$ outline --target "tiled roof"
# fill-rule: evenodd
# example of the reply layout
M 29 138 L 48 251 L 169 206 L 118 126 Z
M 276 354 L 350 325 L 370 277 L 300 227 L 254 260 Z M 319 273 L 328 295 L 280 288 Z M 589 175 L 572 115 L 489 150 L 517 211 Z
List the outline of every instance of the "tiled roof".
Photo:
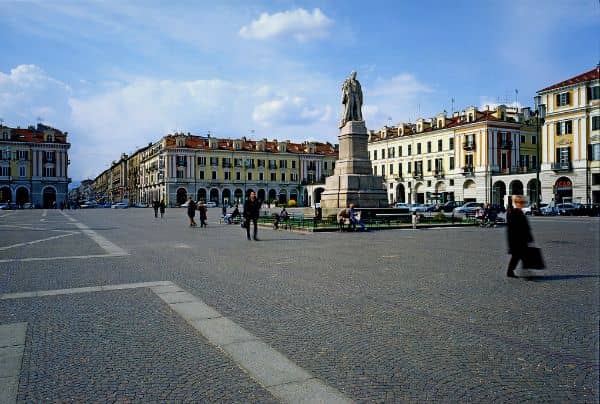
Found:
M 185 147 L 190 148 L 204 150 L 211 149 L 209 139 L 199 136 L 189 135 L 185 137 Z M 336 157 L 338 154 L 334 146 L 329 143 L 325 143 L 315 142 L 315 154 Z M 217 147 L 213 150 L 219 150 L 236 151 L 234 145 L 237 140 L 231 139 L 221 139 L 213 138 L 217 143 Z M 287 142 L 286 149 L 286 153 L 299 154 L 306 154 L 307 144 Z M 241 151 L 257 151 L 256 144 L 262 142 L 246 139 L 239 139 L 241 142 Z M 271 153 L 279 153 L 278 145 L 283 142 L 273 141 L 264 141 L 264 152 Z M 176 136 L 170 135 L 165 137 L 165 148 L 177 148 Z
M 6 128 L 10 130 L 11 136 L 10 141 L 17 142 L 42 143 L 54 143 L 67 144 L 67 135 L 57 130 L 53 129 L 54 141 L 52 142 L 46 142 L 44 139 L 44 132 L 31 128 L 26 129 L 18 128 Z
M 542 92 L 556 89 L 572 85 L 583 82 L 600 79 L 600 65 L 589 71 L 573 77 L 540 90 L 537 92 Z

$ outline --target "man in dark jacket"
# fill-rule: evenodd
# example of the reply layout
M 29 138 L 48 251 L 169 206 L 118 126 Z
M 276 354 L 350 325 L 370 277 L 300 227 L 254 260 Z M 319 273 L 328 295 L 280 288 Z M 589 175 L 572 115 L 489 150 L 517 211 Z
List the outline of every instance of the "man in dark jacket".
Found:
M 187 210 L 187 214 L 189 218 L 190 222 L 190 227 L 194 227 L 197 225 L 194 219 L 195 215 L 196 208 L 196 204 L 193 200 L 191 196 L 189 196 L 188 201 Z
M 257 222 L 260 212 L 261 203 L 256 197 L 255 191 L 251 191 L 249 198 L 245 200 L 243 213 L 244 217 L 247 221 L 246 231 L 247 233 L 247 239 L 250 240 L 250 221 L 252 221 L 254 227 L 253 234 L 253 239 L 258 242 L 257 233 Z
M 522 260 L 527 250 L 528 244 L 534 241 L 533 239 L 527 219 L 521 209 L 525 204 L 525 200 L 523 196 L 517 195 L 513 197 L 513 206 L 509 211 L 507 208 L 507 231 L 509 254 L 511 254 L 511 258 L 508 265 L 507 273 L 507 277 L 517 278 L 514 272 L 519 261 Z

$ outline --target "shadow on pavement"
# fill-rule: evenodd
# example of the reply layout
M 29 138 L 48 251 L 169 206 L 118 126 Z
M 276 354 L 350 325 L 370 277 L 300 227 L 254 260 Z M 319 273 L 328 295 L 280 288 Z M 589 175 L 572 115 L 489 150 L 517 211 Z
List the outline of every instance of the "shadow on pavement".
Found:
M 541 282 L 548 281 L 567 280 L 587 278 L 600 278 L 600 275 L 583 274 L 581 275 L 560 275 L 538 276 L 522 276 L 523 279 L 531 281 Z

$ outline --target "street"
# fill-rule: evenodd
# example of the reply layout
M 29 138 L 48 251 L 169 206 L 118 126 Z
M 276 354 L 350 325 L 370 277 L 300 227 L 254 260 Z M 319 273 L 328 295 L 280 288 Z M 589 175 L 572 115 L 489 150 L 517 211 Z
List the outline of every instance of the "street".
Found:
M 599 402 L 599 218 L 569 217 L 530 217 L 535 242 L 543 250 L 547 270 L 516 273 L 527 278 L 505 278 L 507 261 L 505 228 L 465 228 L 385 230 L 361 233 L 305 233 L 259 228 L 259 242 L 248 241 L 239 225 L 218 224 L 219 208 L 208 209 L 208 228 L 189 228 L 185 209 L 167 209 L 165 219 L 155 218 L 152 209 L 28 210 L 0 211 L 0 383 L 9 387 L 0 394 L 0 402 L 87 401 L 281 402 L 306 400 L 332 402 L 514 401 Z

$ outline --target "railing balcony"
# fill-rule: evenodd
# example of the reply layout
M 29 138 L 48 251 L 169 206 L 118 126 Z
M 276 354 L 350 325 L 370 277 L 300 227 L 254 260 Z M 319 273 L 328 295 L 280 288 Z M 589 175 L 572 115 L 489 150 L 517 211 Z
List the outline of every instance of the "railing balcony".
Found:
M 212 161 L 211 160 L 210 165 L 214 167 L 218 166 L 218 162 L 216 161 Z
M 176 164 L 177 167 L 187 167 L 187 162 L 183 161 L 178 161 Z
M 475 150 L 475 146 L 476 146 L 474 141 L 467 141 L 463 142 L 463 149 L 466 150 Z
M 512 140 L 502 140 L 500 143 L 500 149 L 512 149 Z
M 223 162 L 222 165 L 223 168 L 231 168 L 232 166 L 232 164 L 227 162 Z
M 463 173 L 463 175 L 468 176 L 473 176 L 474 174 L 474 167 L 470 165 L 468 165 L 462 167 Z
M 552 163 L 551 168 L 554 171 L 571 171 L 572 167 L 571 162 L 559 162 L 557 163 Z
M 268 165 L 269 169 L 276 169 L 277 167 L 277 165 L 275 164 L 271 164 L 271 163 Z
M 444 176 L 444 171 L 442 170 L 434 170 L 433 173 L 434 177 L 437 178 L 443 178 Z
M 249 162 L 245 163 L 245 168 L 249 169 L 253 169 L 255 168 L 255 164 L 253 163 L 247 163 Z M 262 166 L 258 166 L 261 167 L 262 169 Z
M 413 178 L 416 179 L 422 179 L 423 177 L 423 172 L 421 171 L 414 171 L 412 175 Z

